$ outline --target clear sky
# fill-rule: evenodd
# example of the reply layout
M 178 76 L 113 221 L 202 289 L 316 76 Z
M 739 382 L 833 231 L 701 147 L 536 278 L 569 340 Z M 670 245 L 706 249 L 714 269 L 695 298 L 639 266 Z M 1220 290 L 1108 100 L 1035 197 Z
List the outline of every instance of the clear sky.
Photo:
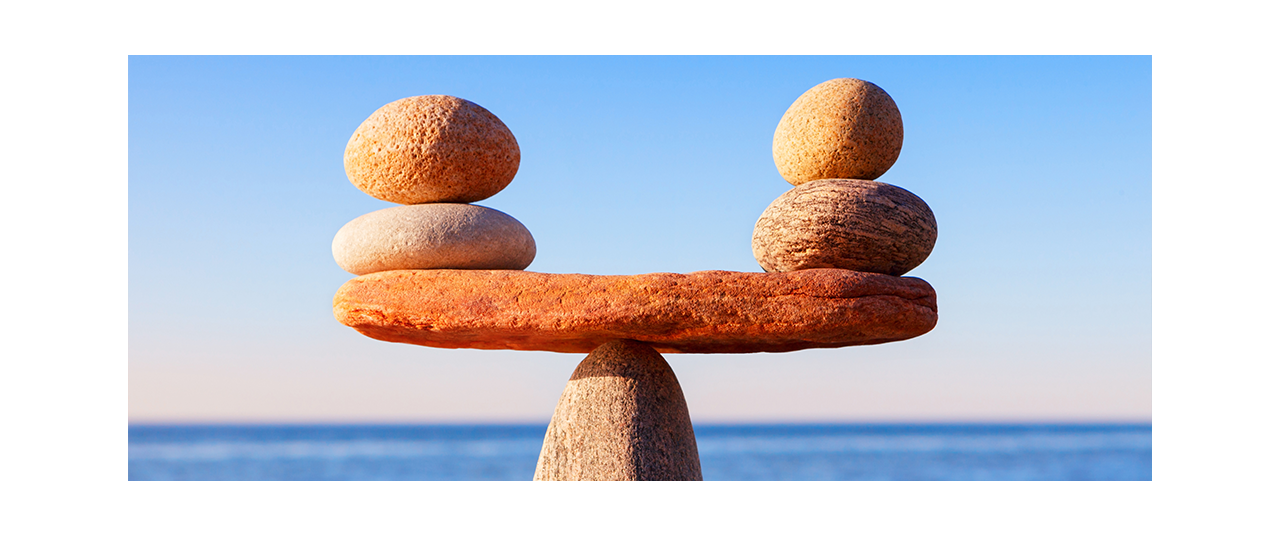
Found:
M 902 112 L 906 140 L 897 163 L 878 180 L 908 189 L 932 206 L 940 230 L 931 258 L 907 275 L 928 280 L 938 292 L 939 322 L 933 331 L 916 339 L 878 346 L 749 355 L 666 355 L 683 387 L 694 422 L 831 421 L 1150 420 L 1152 401 L 1152 61 L 1145 57 L 132 57 L 128 62 L 129 413 L 131 421 L 417 421 L 546 422 L 580 354 L 432 349 L 370 340 L 332 319 L 331 296 L 351 276 L 335 265 L 329 246 L 339 227 L 360 215 L 393 205 L 365 195 L 344 177 L 342 152 L 353 130 L 380 105 L 411 95 L 448 94 L 474 101 L 504 120 L 521 145 L 521 168 L 508 189 L 479 203 L 516 217 L 533 233 L 539 252 L 528 271 L 621 274 L 714 270 L 760 271 L 749 246 L 754 222 L 769 203 L 792 187 L 779 176 L 771 157 L 772 134 L 785 109 L 807 88 L 836 77 L 863 78 L 887 90 Z

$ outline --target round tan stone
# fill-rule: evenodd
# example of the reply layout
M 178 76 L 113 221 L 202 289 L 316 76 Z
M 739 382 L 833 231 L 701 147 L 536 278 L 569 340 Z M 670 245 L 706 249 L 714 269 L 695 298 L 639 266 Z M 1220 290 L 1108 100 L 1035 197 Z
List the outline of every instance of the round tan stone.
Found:
M 811 88 L 799 97 L 784 114 L 775 132 L 773 143 L 773 157 L 780 174 L 794 186 L 810 181 L 833 178 L 873 180 L 885 173 L 898 158 L 903 143 L 903 127 L 901 115 L 894 101 L 884 90 L 872 83 L 852 78 L 841 78 L 828 81 Z
M 761 267 L 770 272 L 784 272 L 817 268 L 836 268 L 900 276 L 921 264 L 931 252 L 937 238 L 937 225 L 934 215 L 925 202 L 905 189 L 881 182 L 845 179 L 827 179 L 805 183 L 790 190 L 770 204 L 756 223 L 752 239 L 752 250 Z
M 358 217 L 341 228 L 334 239 L 332 247 L 334 258 L 343 269 L 357 275 L 401 269 L 473 269 L 524 270 L 533 260 L 537 251 L 533 237 L 521 223 L 505 213 L 484 207 L 466 204 L 422 204 L 383 209 Z
M 347 144 L 344 157 L 345 170 L 351 182 L 367 194 L 386 201 L 403 204 L 440 203 L 468 203 L 488 198 L 505 188 L 515 176 L 520 163 L 520 151 L 514 136 L 501 120 L 484 108 L 467 100 L 445 95 L 429 95 L 401 99 L 381 107 L 358 127 Z

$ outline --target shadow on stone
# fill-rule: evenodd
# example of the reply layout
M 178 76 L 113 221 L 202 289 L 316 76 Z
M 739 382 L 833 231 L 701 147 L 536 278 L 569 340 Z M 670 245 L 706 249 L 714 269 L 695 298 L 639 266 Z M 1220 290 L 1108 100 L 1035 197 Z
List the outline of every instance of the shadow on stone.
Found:
M 694 434 L 683 393 L 673 372 L 661 355 L 646 344 L 629 340 L 613 340 L 595 349 L 577 367 L 562 394 L 545 437 L 534 480 L 702 480 L 701 469 Z

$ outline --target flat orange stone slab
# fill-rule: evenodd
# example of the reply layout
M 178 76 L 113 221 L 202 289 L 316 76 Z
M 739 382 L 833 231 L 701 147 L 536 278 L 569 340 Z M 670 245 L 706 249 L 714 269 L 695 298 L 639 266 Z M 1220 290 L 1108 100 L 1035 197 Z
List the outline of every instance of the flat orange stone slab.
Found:
M 610 276 L 540 273 L 509 270 L 402 270 L 379 272 L 354 278 L 340 287 L 333 301 L 335 318 L 373 339 L 442 348 L 507 349 L 586 353 L 615 338 L 643 341 L 662 353 L 751 353 L 875 344 L 908 339 L 929 332 L 937 322 L 936 293 L 930 285 L 921 279 L 835 269 L 813 269 L 781 273 L 752 273 L 717 271 Z

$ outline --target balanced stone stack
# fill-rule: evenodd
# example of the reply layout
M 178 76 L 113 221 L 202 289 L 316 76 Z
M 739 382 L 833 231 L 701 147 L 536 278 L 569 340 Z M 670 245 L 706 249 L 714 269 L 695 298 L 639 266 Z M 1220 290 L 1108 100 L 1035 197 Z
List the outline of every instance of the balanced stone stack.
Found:
M 347 144 L 344 157 L 345 170 L 351 182 L 368 195 L 403 206 L 379 210 L 354 219 L 339 230 L 331 246 L 336 262 L 345 270 L 357 275 L 408 269 L 491 269 L 524 270 L 533 260 L 537 249 L 532 235 L 519 221 L 500 211 L 472 204 L 496 194 L 510 183 L 518 170 L 521 155 L 514 135 L 496 116 L 477 104 L 451 96 L 431 95 L 401 99 L 381 107 L 359 126 Z
M 875 181 L 896 162 L 904 140 L 901 115 L 893 99 L 876 84 L 852 78 L 840 78 L 821 83 L 801 95 L 786 112 L 775 131 L 772 156 L 781 175 L 795 187 L 772 202 L 757 221 L 752 238 L 752 252 L 763 269 L 774 273 L 820 268 L 835 268 L 900 276 L 921 264 L 931 252 L 937 237 L 937 225 L 933 213 L 924 201 L 901 187 Z
M 346 149 L 346 170 L 352 182 L 374 197 L 406 205 L 364 215 L 343 227 L 334 242 L 334 256 L 344 269 L 357 274 L 334 295 L 334 317 L 372 339 L 442 348 L 505 349 L 589 353 L 570 377 L 549 424 L 535 472 L 534 480 L 699 480 L 703 476 L 683 391 L 662 353 L 752 353 L 876 344 L 913 338 L 931 330 L 937 322 L 936 292 L 925 280 L 900 276 L 925 261 L 936 239 L 936 222 L 927 204 L 904 189 L 876 181 L 896 161 L 902 144 L 902 120 L 895 104 L 882 89 L 861 80 L 837 78 L 805 92 L 785 114 L 774 135 L 774 159 L 782 176 L 796 187 L 773 202 L 756 223 L 751 249 L 766 273 L 714 271 L 608 276 L 524 272 L 534 255 L 534 241 L 522 224 L 500 212 L 468 204 L 495 194 L 511 181 L 519 164 L 519 150 L 512 135 L 496 117 L 472 102 L 445 96 L 416 97 L 394 102 L 375 112 L 353 135 Z

